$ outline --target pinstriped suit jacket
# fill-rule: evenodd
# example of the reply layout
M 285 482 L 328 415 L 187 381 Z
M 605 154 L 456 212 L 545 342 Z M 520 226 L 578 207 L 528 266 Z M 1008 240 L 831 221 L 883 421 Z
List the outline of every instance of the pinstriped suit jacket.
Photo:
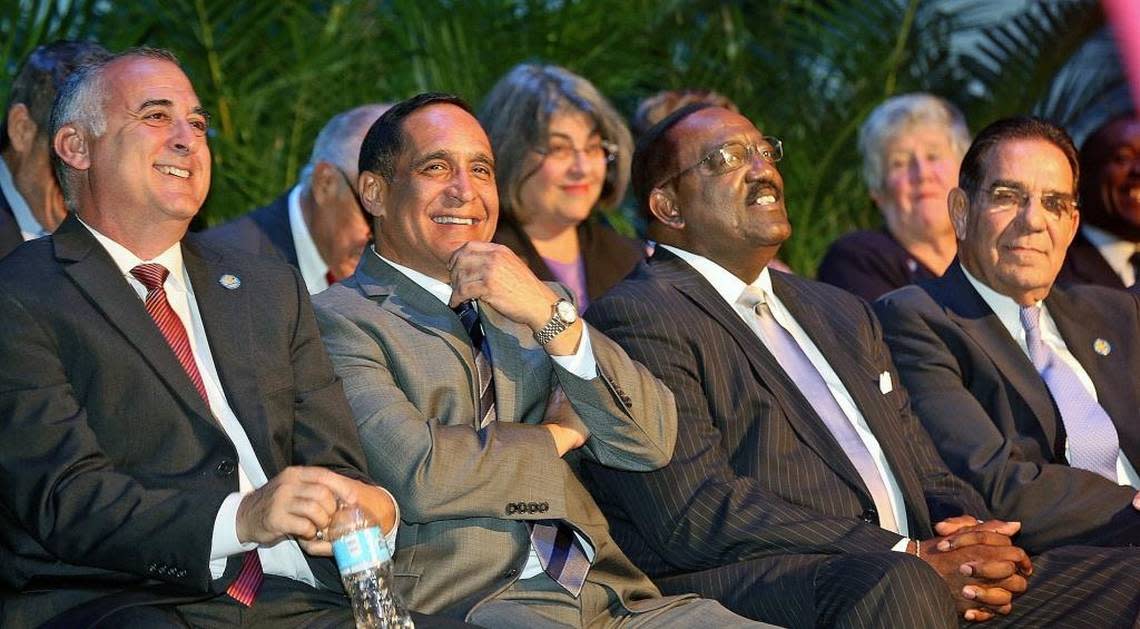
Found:
M 587 382 L 561 369 L 533 339 L 529 328 L 515 324 L 485 305 L 479 308 L 493 358 L 498 421 L 477 431 L 478 381 L 472 348 L 459 320 L 447 306 L 373 254 L 366 251 L 354 275 L 314 298 L 321 333 L 352 406 L 372 473 L 399 501 L 402 519 L 395 553 L 396 585 L 411 607 L 417 611 L 464 617 L 480 603 L 510 587 L 527 561 L 530 545 L 526 519 L 564 519 L 586 537 L 597 552 L 587 580 L 607 586 L 634 612 L 662 607 L 678 599 L 661 597 L 655 586 L 629 562 L 610 537 L 604 517 L 566 459 L 559 458 L 547 430 L 539 426 L 552 391 L 559 385 L 592 435 L 586 445 L 570 454 L 630 470 L 650 470 L 667 462 L 674 443 L 676 418 L 671 394 L 645 368 L 631 361 L 617 345 L 594 331 L 589 332 L 600 376 Z M 539 505 L 542 511 L 517 510 L 518 503 Z
M 879 527 L 873 501 L 852 464 L 803 396 L 752 331 L 704 278 L 678 257 L 659 247 L 652 259 L 590 308 L 586 318 L 625 348 L 631 357 L 646 365 L 673 390 L 678 406 L 678 439 L 672 463 L 658 471 L 636 474 L 588 466 L 590 485 L 611 522 L 615 538 L 638 565 L 655 577 L 729 564 L 749 558 L 795 553 L 827 554 L 888 549 L 902 538 Z M 982 517 L 985 513 L 982 498 L 947 470 L 924 431 L 911 414 L 876 321 L 867 303 L 835 287 L 772 271 L 773 289 L 827 358 L 851 394 L 880 443 L 901 488 L 913 537 L 932 537 L 932 522 L 965 512 Z M 888 371 L 896 387 L 886 395 L 880 392 L 879 377 Z

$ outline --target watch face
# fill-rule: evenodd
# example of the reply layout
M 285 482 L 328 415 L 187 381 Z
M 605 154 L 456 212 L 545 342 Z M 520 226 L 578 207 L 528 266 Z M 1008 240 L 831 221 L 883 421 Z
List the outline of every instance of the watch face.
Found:
M 572 324 L 577 320 L 578 314 L 574 305 L 569 300 L 560 300 L 556 305 L 556 311 L 559 318 L 567 324 Z

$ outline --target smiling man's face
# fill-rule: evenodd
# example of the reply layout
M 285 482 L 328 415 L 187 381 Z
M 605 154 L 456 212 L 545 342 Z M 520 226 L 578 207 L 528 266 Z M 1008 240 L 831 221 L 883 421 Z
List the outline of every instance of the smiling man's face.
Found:
M 372 211 L 376 216 L 378 229 L 375 237 L 378 251 L 388 259 L 440 280 L 449 281 L 447 264 L 453 252 L 468 241 L 490 241 L 497 224 L 499 204 L 490 142 L 476 119 L 461 108 L 451 104 L 441 103 L 426 106 L 409 115 L 402 123 L 405 148 L 397 160 L 392 182 L 383 182 L 379 202 Z
M 103 72 L 107 98 L 102 104 L 106 131 L 97 137 L 87 134 L 89 165 L 87 169 L 87 189 L 93 210 L 102 213 L 116 213 L 122 222 L 146 223 L 168 221 L 188 223 L 202 206 L 210 186 L 211 164 L 206 135 L 208 120 L 188 79 L 178 66 L 166 60 L 138 57 L 129 57 L 112 63 Z
M 985 178 L 979 190 L 965 207 L 952 203 L 951 213 L 959 241 L 959 256 L 970 273 L 995 290 L 1012 298 L 1020 304 L 1027 305 L 1047 295 L 1076 233 L 1079 217 L 1076 212 L 1055 216 L 1046 211 L 1041 204 L 1042 195 L 1075 195 L 1073 172 L 1065 155 L 1057 146 L 1043 139 L 1019 139 L 1005 141 L 992 149 L 987 159 Z M 993 205 L 990 192 L 996 187 L 1015 188 L 1029 194 L 1028 206 L 1004 212 Z

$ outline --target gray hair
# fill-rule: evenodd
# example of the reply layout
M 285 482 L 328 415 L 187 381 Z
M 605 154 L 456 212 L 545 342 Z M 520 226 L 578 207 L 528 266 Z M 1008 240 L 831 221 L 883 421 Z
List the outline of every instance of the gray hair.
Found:
M 70 124 L 93 137 L 100 137 L 106 130 L 106 119 L 104 109 L 108 94 L 105 78 L 105 68 L 118 61 L 129 58 L 145 58 L 165 61 L 178 65 L 178 61 L 174 54 L 164 49 L 139 47 L 125 50 L 76 69 L 60 89 L 52 108 L 50 123 L 50 137 L 54 138 L 61 128 Z M 77 201 L 75 197 L 77 172 L 62 160 L 53 149 L 52 156 L 53 165 L 67 208 L 75 213 Z
M 631 134 L 623 119 L 609 102 L 589 81 L 557 65 L 521 64 L 511 69 L 491 90 L 477 116 L 488 135 L 496 158 L 496 176 L 500 197 L 500 212 L 521 221 L 525 219 L 520 198 L 521 185 L 538 169 L 525 170 L 528 155 L 533 149 L 545 145 L 548 138 L 550 120 L 555 114 L 580 111 L 593 119 L 603 140 L 617 146 L 616 158 L 609 162 L 598 206 L 615 207 L 623 198 L 629 181 L 633 144 Z
M 299 172 L 298 180 L 305 189 L 309 187 L 313 170 L 320 161 L 333 164 L 348 176 L 357 169 L 361 143 L 371 125 L 392 105 L 379 103 L 373 103 L 360 106 L 335 115 L 324 126 L 318 134 L 308 161 Z M 350 185 L 355 186 L 355 182 L 350 180 Z
M 949 101 L 928 93 L 910 93 L 889 98 L 873 110 L 861 127 L 858 136 L 858 148 L 862 158 L 864 180 L 870 192 L 882 191 L 885 178 L 884 153 L 888 143 L 902 133 L 920 125 L 930 125 L 944 128 L 955 156 L 960 161 L 970 144 L 970 136 L 963 114 Z

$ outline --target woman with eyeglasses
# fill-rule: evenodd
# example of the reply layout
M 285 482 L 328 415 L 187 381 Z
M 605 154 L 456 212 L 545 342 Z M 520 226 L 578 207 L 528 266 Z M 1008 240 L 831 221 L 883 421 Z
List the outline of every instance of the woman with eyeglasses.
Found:
M 625 237 L 603 223 L 598 215 L 600 209 L 617 207 L 629 181 L 632 138 L 621 116 L 589 81 L 555 65 L 521 64 L 510 70 L 490 91 L 478 117 L 490 138 L 496 161 L 496 177 L 500 199 L 500 218 L 494 241 L 514 250 L 540 279 L 559 281 L 571 289 L 581 311 L 625 276 L 645 255 L 639 242 Z
M 896 288 L 941 276 L 957 254 L 957 241 L 949 216 L 948 193 L 956 184 L 961 160 L 970 144 L 970 136 L 962 113 L 947 100 L 925 93 L 913 93 L 890 98 L 873 110 L 860 129 L 858 145 L 863 162 L 863 175 L 872 199 L 883 215 L 885 228 L 875 231 L 860 231 L 845 235 L 831 245 L 818 270 L 818 279 L 849 291 L 871 301 Z

